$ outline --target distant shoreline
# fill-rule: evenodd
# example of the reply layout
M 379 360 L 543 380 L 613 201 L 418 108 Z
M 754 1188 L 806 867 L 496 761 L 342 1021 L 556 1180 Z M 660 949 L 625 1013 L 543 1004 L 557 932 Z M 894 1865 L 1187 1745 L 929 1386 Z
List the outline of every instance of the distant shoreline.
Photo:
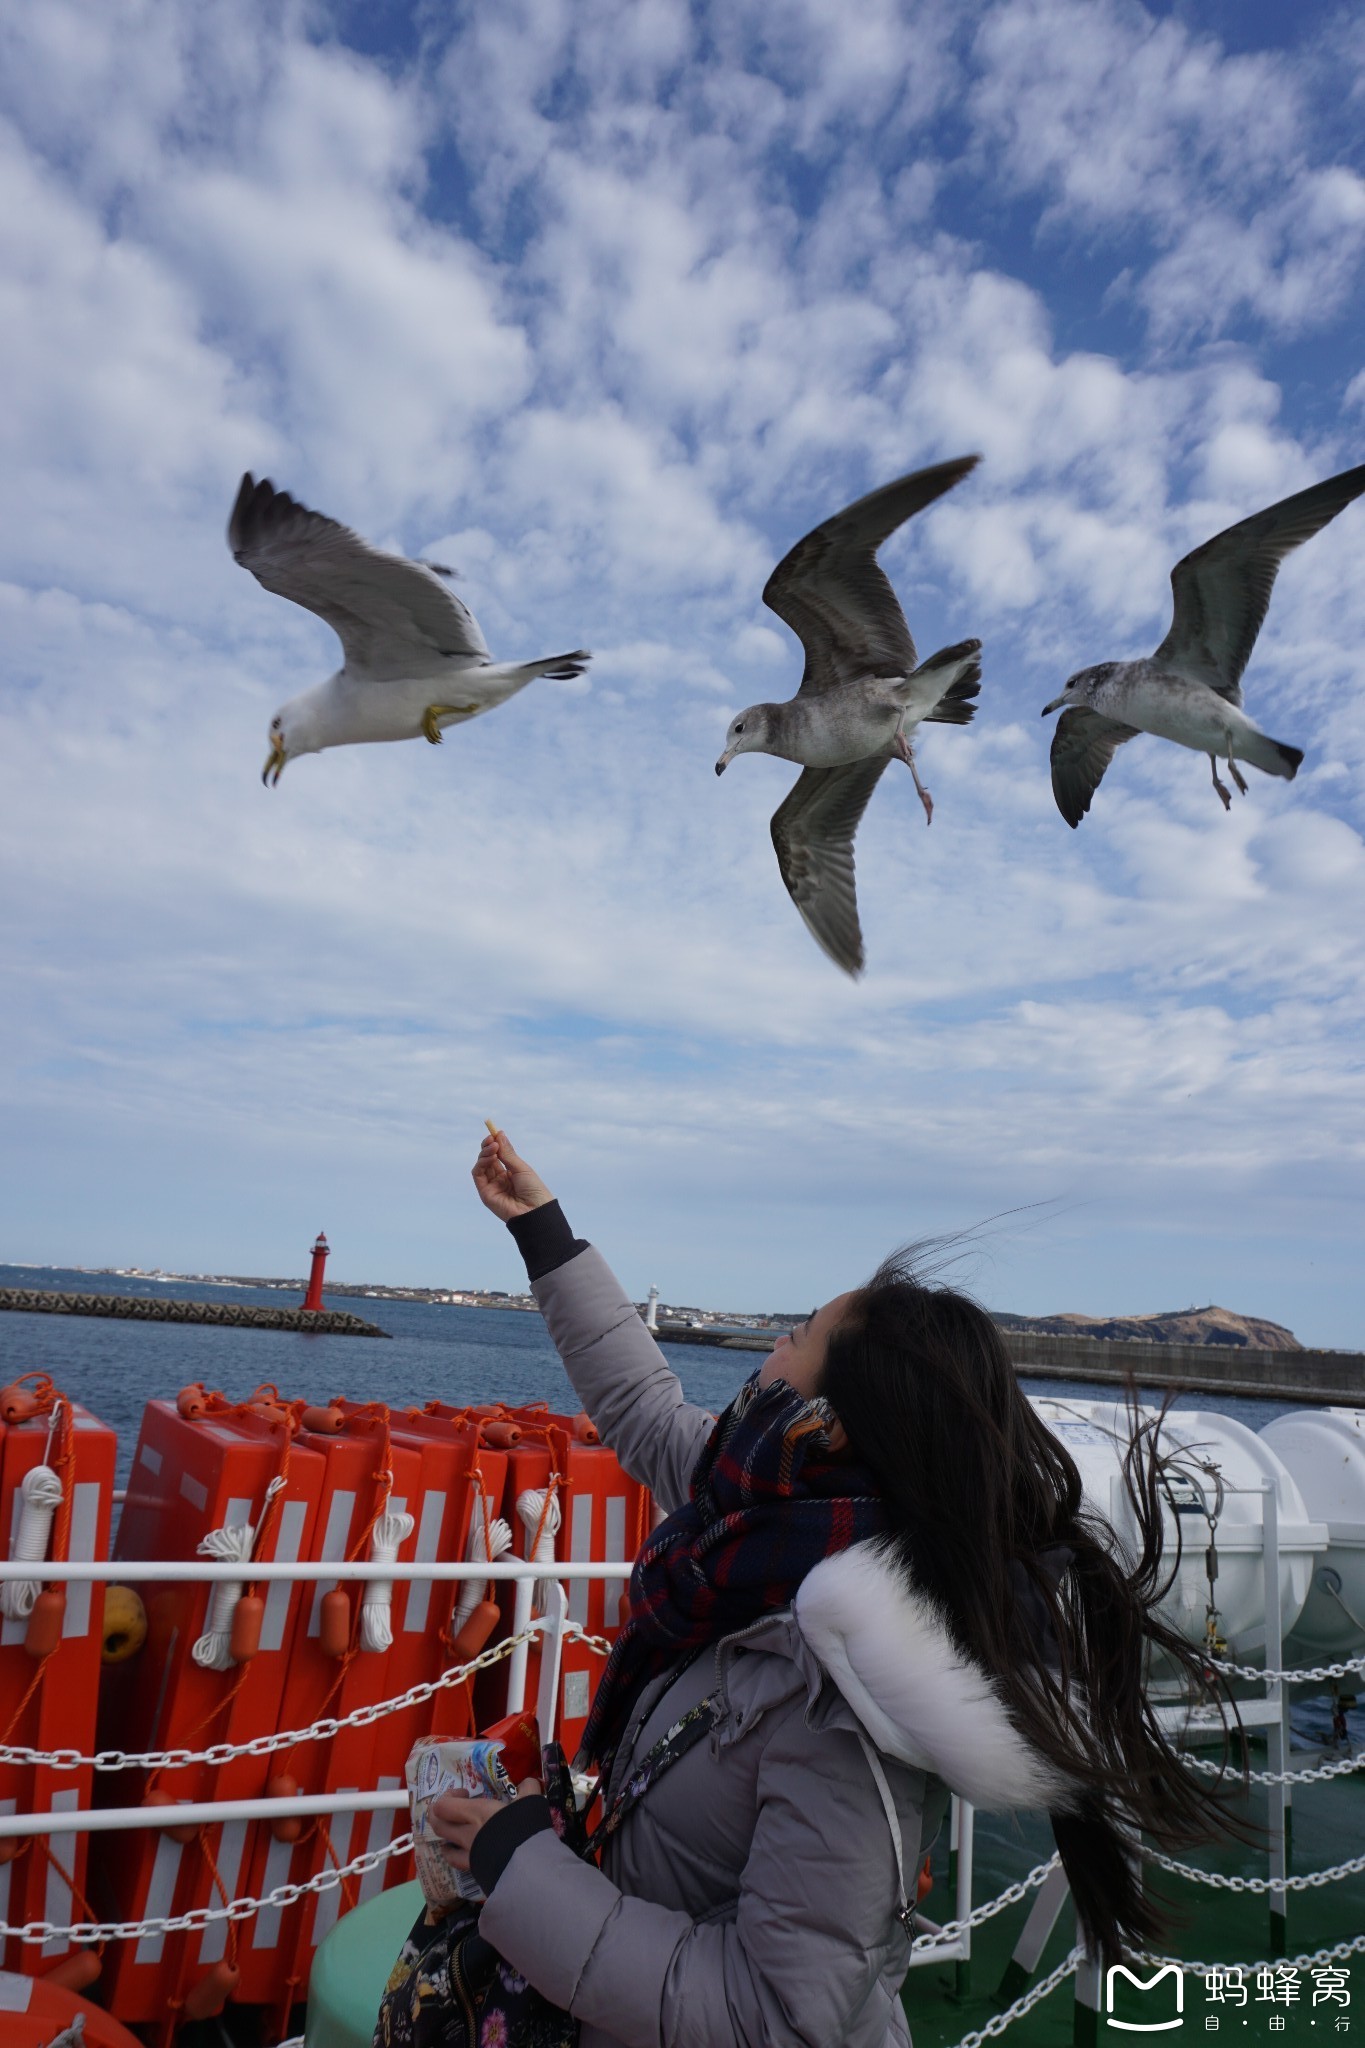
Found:
M 1006 1337 L 1054 1338 L 1068 1342 L 1092 1342 L 1171 1346 L 1238 1352 L 1267 1351 L 1309 1355 L 1289 1330 L 1263 1319 L 1211 1307 L 1138 1316 L 1101 1318 L 1064 1313 L 1029 1317 L 1002 1310 L 989 1312 Z M 334 1282 L 325 1282 L 326 1294 L 349 1299 L 387 1300 L 534 1312 L 537 1306 L 531 1293 L 471 1287 L 440 1287 Z M 131 1280 L 150 1285 L 197 1285 L 303 1295 L 306 1278 L 171 1272 L 163 1269 L 32 1266 L 22 1270 L 79 1273 L 93 1278 Z M 806 1311 L 728 1312 L 691 1304 L 657 1302 L 658 1319 L 674 1328 L 701 1328 L 722 1333 L 783 1332 L 798 1323 Z M 1311 1355 L 1354 1360 L 1362 1354 L 1345 1347 L 1316 1347 Z M 1198 1334 L 1186 1333 L 1185 1325 L 1198 1326 Z

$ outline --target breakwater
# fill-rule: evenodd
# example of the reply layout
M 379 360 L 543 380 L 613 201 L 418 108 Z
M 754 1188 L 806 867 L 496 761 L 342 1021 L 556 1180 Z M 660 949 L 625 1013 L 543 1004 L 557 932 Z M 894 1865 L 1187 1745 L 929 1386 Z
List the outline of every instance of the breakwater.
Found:
M 389 1333 L 349 1312 L 332 1309 L 308 1311 L 298 1308 L 219 1302 L 198 1302 L 163 1296 L 148 1297 L 66 1292 L 48 1289 L 0 1288 L 0 1312 L 6 1311 L 146 1321 L 387 1339 Z
M 1131 1381 L 1144 1389 L 1163 1390 L 1173 1385 L 1183 1392 L 1249 1396 L 1319 1405 L 1365 1406 L 1365 1354 L 1305 1349 L 1272 1351 L 1219 1345 L 1183 1345 L 1065 1336 L 1007 1329 L 1000 1332 L 1019 1372 L 1124 1387 Z M 655 1336 L 670 1344 L 712 1344 L 728 1349 L 768 1353 L 780 1331 L 736 1332 L 662 1324 Z

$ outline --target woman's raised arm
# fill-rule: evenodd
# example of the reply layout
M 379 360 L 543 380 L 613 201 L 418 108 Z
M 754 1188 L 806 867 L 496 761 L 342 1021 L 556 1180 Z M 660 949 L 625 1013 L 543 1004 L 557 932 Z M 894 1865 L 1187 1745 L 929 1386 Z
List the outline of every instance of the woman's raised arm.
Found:
M 660 1507 L 669 1512 L 687 1498 L 691 1471 L 715 1421 L 709 1411 L 686 1403 L 681 1387 L 631 1301 L 596 1249 L 574 1236 L 548 1187 L 500 1131 L 484 1139 L 472 1174 L 481 1202 L 508 1226 L 526 1260 L 532 1288 L 566 1372 L 603 1439 L 614 1450 L 627 1474 L 649 1487 Z

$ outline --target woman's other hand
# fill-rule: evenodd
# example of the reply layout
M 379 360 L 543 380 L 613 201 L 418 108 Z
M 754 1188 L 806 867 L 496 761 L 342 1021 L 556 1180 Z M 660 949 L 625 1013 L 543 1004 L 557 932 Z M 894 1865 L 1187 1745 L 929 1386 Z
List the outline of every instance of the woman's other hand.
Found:
M 428 1825 L 443 1843 L 446 1860 L 452 1868 L 466 1873 L 469 1869 L 469 1850 L 481 1826 L 503 1809 L 503 1802 L 488 1796 L 471 1797 L 448 1790 L 430 1803 L 427 1812 Z M 529 1778 L 516 1785 L 516 1796 L 541 1794 L 543 1788 L 540 1779 Z
M 504 1132 L 499 1131 L 482 1140 L 472 1175 L 481 1203 L 505 1224 L 554 1200 L 553 1195 L 529 1164 L 517 1154 Z

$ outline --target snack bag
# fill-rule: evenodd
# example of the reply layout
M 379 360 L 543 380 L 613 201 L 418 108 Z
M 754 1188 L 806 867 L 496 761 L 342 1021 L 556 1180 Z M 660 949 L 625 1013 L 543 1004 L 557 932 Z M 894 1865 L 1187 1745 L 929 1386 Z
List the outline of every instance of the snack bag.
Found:
M 421 1737 L 408 1756 L 405 1773 L 411 1809 L 416 1872 L 429 1906 L 446 1911 L 464 1901 L 482 1902 L 484 1895 L 471 1874 L 454 1870 L 447 1862 L 443 1843 L 427 1823 L 430 1804 L 448 1790 L 506 1801 L 514 1797 L 517 1783 L 540 1772 L 539 1726 L 532 1714 L 509 1717 L 475 1738 Z

